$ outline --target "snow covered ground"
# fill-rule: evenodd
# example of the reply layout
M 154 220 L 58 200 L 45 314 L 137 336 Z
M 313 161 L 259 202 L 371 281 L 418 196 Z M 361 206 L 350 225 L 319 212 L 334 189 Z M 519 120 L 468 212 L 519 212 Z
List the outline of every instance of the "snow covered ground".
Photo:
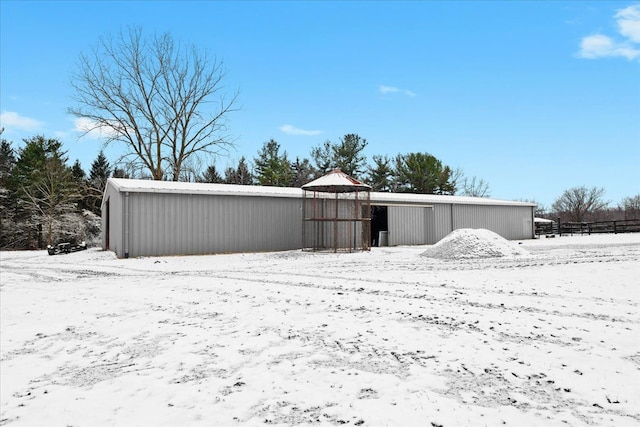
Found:
M 48 256 L 46 252 L 0 252 L 0 410 L 0 426 L 138 426 L 331 425 L 394 426 L 639 426 L 640 422 L 640 234 L 563 237 L 520 242 L 524 255 L 453 260 L 424 256 L 427 246 L 378 248 L 366 253 L 338 254 L 291 252 L 159 258 L 116 259 L 112 253 L 93 249 L 68 255 Z

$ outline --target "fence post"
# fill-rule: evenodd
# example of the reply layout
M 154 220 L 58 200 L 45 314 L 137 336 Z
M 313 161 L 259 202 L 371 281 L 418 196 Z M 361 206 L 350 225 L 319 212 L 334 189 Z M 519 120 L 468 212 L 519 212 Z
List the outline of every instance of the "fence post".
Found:
M 562 236 L 562 232 L 561 221 L 559 217 L 557 219 L 558 229 L 558 233 L 560 238 Z
M 613 222 L 613 226 L 614 234 L 617 234 L 617 222 L 615 219 Z

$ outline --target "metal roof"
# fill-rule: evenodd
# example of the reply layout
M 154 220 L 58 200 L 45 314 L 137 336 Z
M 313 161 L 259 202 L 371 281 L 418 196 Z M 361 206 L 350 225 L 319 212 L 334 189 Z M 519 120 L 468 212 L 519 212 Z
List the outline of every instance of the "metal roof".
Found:
M 112 186 L 120 192 L 147 193 L 166 193 L 199 194 L 237 195 L 252 196 L 283 197 L 302 198 L 302 192 L 299 188 L 283 187 L 261 186 L 226 184 L 200 183 L 147 180 L 114 178 L 109 178 L 107 184 Z
M 334 193 L 341 193 L 361 191 L 370 191 L 371 187 L 351 177 L 338 169 L 336 169 L 317 179 L 302 186 L 303 190 Z
M 304 193 L 301 188 L 244 185 L 199 183 L 129 179 L 116 178 L 108 178 L 107 187 L 112 187 L 120 192 L 143 193 L 166 193 L 201 194 L 239 196 L 302 198 Z M 497 199 L 457 196 L 425 194 L 370 192 L 370 203 L 379 205 L 390 204 L 462 204 L 485 205 L 521 206 L 536 206 L 536 203 L 501 200 Z

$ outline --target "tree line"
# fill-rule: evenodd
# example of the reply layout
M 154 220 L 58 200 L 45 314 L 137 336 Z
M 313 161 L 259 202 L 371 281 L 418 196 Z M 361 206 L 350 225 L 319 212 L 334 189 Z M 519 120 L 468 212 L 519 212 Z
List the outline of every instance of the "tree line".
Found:
M 106 181 L 114 172 L 104 154 L 100 152 L 87 175 L 77 160 L 71 165 L 60 141 L 42 136 L 36 136 L 24 140 L 24 147 L 14 148 L 12 143 L 3 138 L 0 142 L 0 249 L 37 249 L 61 241 L 78 241 L 96 239 L 100 232 L 100 206 Z
M 203 173 L 194 177 L 194 181 L 200 182 L 291 187 L 299 187 L 336 169 L 341 171 L 371 186 L 373 191 L 386 192 L 402 192 L 451 195 L 458 194 L 479 197 L 489 197 L 489 186 L 484 180 L 475 178 L 466 179 L 460 169 L 454 169 L 427 152 L 414 152 L 393 157 L 385 155 L 373 155 L 373 163 L 368 163 L 364 151 L 367 146 L 366 139 L 354 133 L 344 135 L 336 144 L 328 140 L 311 149 L 310 157 L 290 159 L 286 151 L 282 151 L 279 143 L 273 139 L 265 142 L 251 162 L 242 156 L 236 167 L 227 167 L 221 174 L 214 164 L 209 165 Z
M 101 150 L 86 174 L 78 160 L 71 164 L 60 140 L 38 135 L 22 141 L 24 145 L 19 147 L 3 138 L 0 142 L 0 249 L 22 249 L 39 248 L 62 241 L 94 239 L 98 236 L 102 197 L 108 177 L 150 179 L 156 178 L 133 164 L 120 163 L 114 168 Z M 243 156 L 236 166 L 226 168 L 221 176 L 213 163 L 201 172 L 192 167 L 180 170 L 180 180 L 206 183 L 300 187 L 336 168 L 371 185 L 374 191 L 397 191 L 418 193 L 453 194 L 459 191 L 469 195 L 488 195 L 488 186 L 483 183 L 482 194 L 471 194 L 478 188 L 469 186 L 459 170 L 454 170 L 428 153 L 411 153 L 390 158 L 386 156 L 374 156 L 374 163 L 369 165 L 363 152 L 368 142 L 356 134 L 346 134 L 337 144 L 327 141 L 312 149 L 309 158 L 291 160 L 274 139 L 265 142 L 250 164 Z
M 102 195 L 109 177 L 153 179 L 153 177 L 128 165 L 112 166 L 103 151 L 99 151 L 87 175 L 77 159 L 71 166 L 61 141 L 43 136 L 36 136 L 24 140 L 24 146 L 16 148 L 13 143 L 4 139 L 0 140 L 0 249 L 35 249 L 61 241 L 85 240 L 99 237 Z M 370 185 L 374 191 L 489 197 L 489 187 L 485 180 L 475 178 L 467 179 L 460 169 L 453 169 L 432 155 L 422 152 L 399 154 L 394 157 L 374 155 L 370 164 L 363 152 L 368 142 L 357 134 L 347 134 L 335 143 L 327 141 L 311 149 L 309 158 L 290 159 L 278 142 L 272 139 L 266 141 L 251 162 L 242 157 L 236 166 L 226 168 L 221 175 L 213 163 L 200 172 L 194 169 L 180 175 L 185 180 L 206 183 L 299 187 L 337 168 Z M 581 186 L 565 190 L 556 200 L 549 211 L 539 203 L 535 215 L 564 221 L 589 221 L 640 218 L 640 194 L 625 198 L 614 208 L 605 200 L 603 188 Z

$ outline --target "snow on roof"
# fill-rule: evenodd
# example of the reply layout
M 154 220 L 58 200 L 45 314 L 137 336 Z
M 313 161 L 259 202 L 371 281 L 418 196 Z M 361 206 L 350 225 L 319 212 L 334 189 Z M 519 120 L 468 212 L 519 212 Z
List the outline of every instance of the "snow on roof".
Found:
M 232 195 L 285 197 L 302 198 L 302 191 L 298 188 L 225 184 L 201 183 L 146 180 L 114 178 L 109 178 L 107 186 L 111 185 L 121 192 L 148 193 L 170 193 L 193 194 L 209 194 Z
M 537 217 L 535 217 L 534 220 L 534 222 L 539 223 L 551 223 L 555 222 L 553 220 Z
M 302 186 L 302 190 L 309 190 L 334 193 L 339 192 L 370 191 L 371 187 L 351 177 L 338 169 L 336 169 L 317 179 Z
M 282 197 L 287 198 L 302 198 L 303 192 L 301 188 L 243 185 L 161 181 L 115 178 L 108 178 L 107 187 L 112 187 L 121 192 L 144 193 L 169 193 L 192 194 L 211 194 L 235 196 Z M 370 192 L 370 203 L 379 205 L 392 204 L 462 204 L 516 206 L 537 206 L 533 203 L 471 197 L 426 194 Z
M 522 202 L 489 198 L 443 195 L 406 193 L 371 192 L 371 202 L 374 204 L 391 204 L 396 203 L 401 204 L 406 203 L 429 204 L 460 204 L 483 205 L 521 206 L 526 206 L 535 207 L 536 204 L 528 202 Z

